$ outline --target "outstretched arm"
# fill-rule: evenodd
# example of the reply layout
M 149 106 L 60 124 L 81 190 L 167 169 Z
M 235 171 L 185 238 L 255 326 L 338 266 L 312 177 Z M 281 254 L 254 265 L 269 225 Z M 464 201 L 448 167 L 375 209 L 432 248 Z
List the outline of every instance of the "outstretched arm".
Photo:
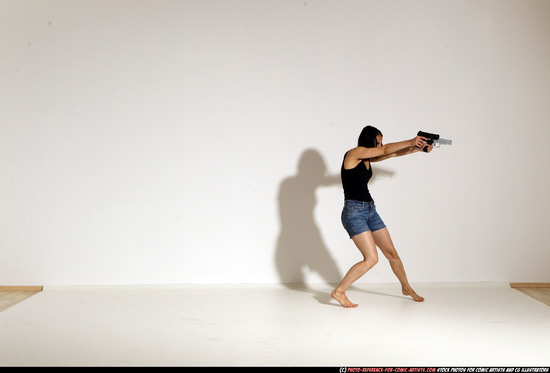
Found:
M 376 157 L 385 156 L 416 146 L 421 148 L 426 145 L 427 138 L 418 136 L 413 139 L 394 143 L 391 143 L 381 146 L 369 148 L 363 147 L 360 146 L 349 151 L 349 157 L 359 160 L 371 159 Z
M 379 162 L 390 158 L 402 156 L 415 153 L 421 151 L 421 150 L 424 146 L 428 147 L 428 152 L 432 152 L 433 146 L 431 145 L 425 144 L 420 146 L 416 146 L 416 144 L 415 144 L 390 154 L 383 155 L 376 157 L 370 159 L 371 162 Z

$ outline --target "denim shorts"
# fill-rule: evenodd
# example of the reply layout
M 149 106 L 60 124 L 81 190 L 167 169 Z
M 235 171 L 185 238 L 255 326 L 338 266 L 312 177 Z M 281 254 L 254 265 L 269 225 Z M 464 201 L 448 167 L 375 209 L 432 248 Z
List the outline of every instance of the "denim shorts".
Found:
M 371 231 L 373 232 L 385 228 L 386 226 L 377 212 L 374 202 L 375 201 L 367 202 L 352 200 L 345 200 L 345 202 L 341 217 L 342 223 L 347 232 L 351 238 L 366 231 Z

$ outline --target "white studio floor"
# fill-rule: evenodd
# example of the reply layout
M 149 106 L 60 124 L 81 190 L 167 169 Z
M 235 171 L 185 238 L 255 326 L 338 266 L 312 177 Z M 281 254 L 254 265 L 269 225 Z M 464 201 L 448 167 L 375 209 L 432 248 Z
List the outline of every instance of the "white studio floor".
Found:
M 330 285 L 322 284 L 290 288 L 280 285 L 226 285 L 45 287 L 42 292 L 0 313 L 0 366 L 370 366 L 459 366 L 550 366 L 550 307 L 503 284 L 413 284 L 417 292 L 426 298 L 425 303 L 417 303 L 401 295 L 399 284 L 359 284 L 347 292 L 350 299 L 360 305 L 355 309 L 344 309 L 329 297 Z

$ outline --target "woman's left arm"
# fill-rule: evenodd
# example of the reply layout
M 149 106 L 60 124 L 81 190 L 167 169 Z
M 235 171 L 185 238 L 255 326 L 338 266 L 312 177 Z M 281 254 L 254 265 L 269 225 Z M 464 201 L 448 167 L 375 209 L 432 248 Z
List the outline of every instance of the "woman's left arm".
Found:
M 370 162 L 379 162 L 390 158 L 402 156 L 412 154 L 421 151 L 420 149 L 414 146 L 410 146 L 412 147 L 409 147 L 393 153 L 373 158 L 370 159 Z M 426 144 L 427 148 L 428 146 L 427 152 L 431 152 L 434 146 Z

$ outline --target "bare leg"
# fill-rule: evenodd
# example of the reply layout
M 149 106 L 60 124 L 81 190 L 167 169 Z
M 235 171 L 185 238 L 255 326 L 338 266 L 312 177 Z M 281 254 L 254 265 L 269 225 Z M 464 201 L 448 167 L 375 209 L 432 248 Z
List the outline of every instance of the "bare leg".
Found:
M 387 228 L 386 228 L 373 232 L 373 237 L 376 244 L 388 260 L 394 273 L 401 283 L 402 288 L 402 292 L 404 295 L 411 296 L 415 301 L 420 302 L 424 301 L 424 298 L 415 293 L 408 281 L 403 264 L 394 246 Z
M 352 240 L 360 251 L 363 256 L 364 260 L 353 265 L 336 288 L 332 291 L 331 296 L 341 304 L 342 306 L 350 308 L 357 307 L 358 305 L 351 302 L 345 294 L 345 291 L 357 280 L 362 276 L 376 264 L 378 260 L 378 255 L 375 242 L 371 232 L 364 232 L 353 237 Z

